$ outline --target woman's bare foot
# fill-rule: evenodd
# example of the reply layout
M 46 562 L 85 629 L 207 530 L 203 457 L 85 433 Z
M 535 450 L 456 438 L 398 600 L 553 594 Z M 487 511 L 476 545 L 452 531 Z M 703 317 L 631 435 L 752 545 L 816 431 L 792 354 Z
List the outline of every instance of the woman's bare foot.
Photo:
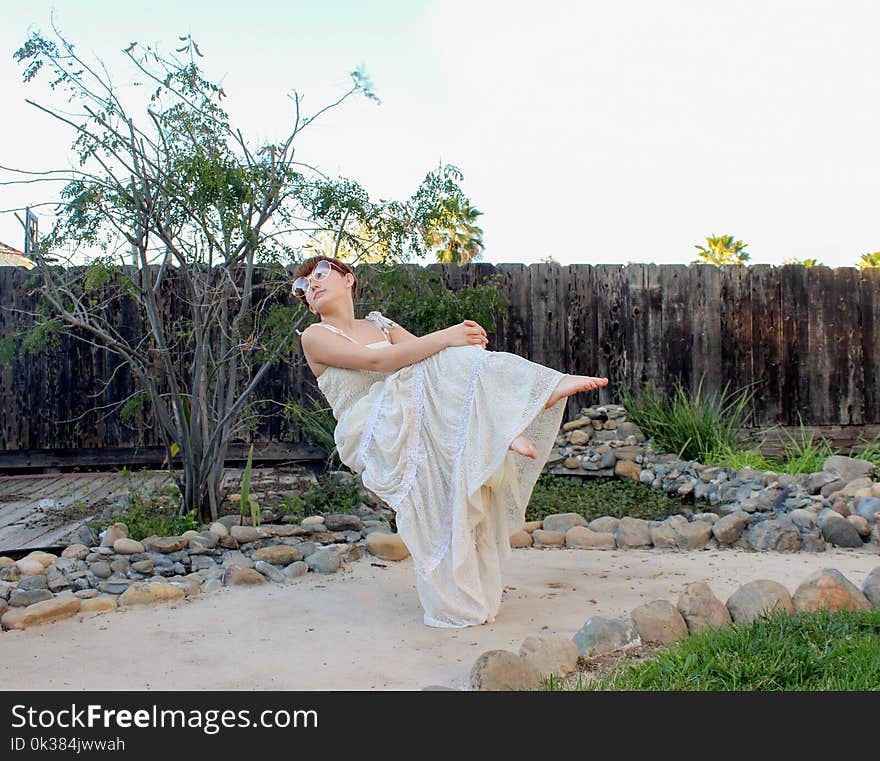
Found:
M 554 390 L 544 408 L 549 408 L 556 404 L 559 400 L 579 392 L 584 391 L 594 390 L 607 385 L 609 379 L 605 378 L 575 375 L 565 375 Z
M 537 451 L 530 441 L 524 435 L 519 435 L 514 439 L 509 448 L 525 456 L 533 459 L 537 459 Z

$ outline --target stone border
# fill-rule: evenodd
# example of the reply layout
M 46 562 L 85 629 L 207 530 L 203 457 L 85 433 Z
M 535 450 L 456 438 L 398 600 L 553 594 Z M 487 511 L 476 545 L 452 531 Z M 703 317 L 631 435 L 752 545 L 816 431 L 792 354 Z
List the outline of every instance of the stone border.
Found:
M 779 610 L 789 613 L 799 611 L 880 609 L 880 565 L 868 574 L 860 590 L 836 569 L 823 569 L 812 574 L 799 585 L 793 595 L 780 583 L 770 580 L 758 580 L 742 585 L 723 603 L 714 595 L 706 581 L 689 583 L 680 594 L 676 604 L 662 598 L 643 604 L 632 610 L 628 619 L 591 616 L 571 639 L 563 636 L 530 636 L 524 640 L 518 653 L 501 649 L 485 651 L 474 661 L 469 678 L 470 691 L 537 690 L 549 675 L 563 679 L 576 672 L 578 657 L 593 657 L 629 649 L 648 643 L 670 645 L 683 638 L 710 628 L 716 629 L 732 625 L 748 625 L 763 613 Z M 439 685 L 430 685 L 423 690 L 456 689 Z

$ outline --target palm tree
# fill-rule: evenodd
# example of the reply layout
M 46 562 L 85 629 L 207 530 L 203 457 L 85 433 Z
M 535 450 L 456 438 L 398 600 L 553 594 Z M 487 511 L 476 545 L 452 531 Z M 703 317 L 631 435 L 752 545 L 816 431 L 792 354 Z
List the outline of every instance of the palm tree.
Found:
M 744 250 L 747 244 L 735 239 L 733 235 L 713 236 L 706 237 L 707 247 L 696 245 L 695 247 L 700 251 L 699 258 L 691 263 L 709 263 L 717 265 L 736 264 L 743 264 L 751 258 Z
M 880 267 L 880 251 L 876 252 L 863 254 L 856 264 L 859 269 L 878 267 Z
M 439 263 L 465 264 L 480 258 L 484 247 L 482 239 L 483 230 L 476 225 L 476 220 L 482 213 L 470 204 L 469 200 L 452 197 L 443 202 L 443 217 L 428 232 L 425 237 L 429 247 L 435 254 Z
M 782 261 L 781 264 L 784 265 L 801 264 L 799 265 L 810 267 L 819 265 L 818 259 L 813 258 L 809 258 L 801 260 L 792 257 L 792 258 Z

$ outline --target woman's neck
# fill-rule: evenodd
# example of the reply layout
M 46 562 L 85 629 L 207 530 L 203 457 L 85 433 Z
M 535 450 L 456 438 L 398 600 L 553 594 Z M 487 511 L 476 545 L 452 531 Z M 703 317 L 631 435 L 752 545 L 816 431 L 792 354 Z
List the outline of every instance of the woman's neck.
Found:
M 347 306 L 350 308 L 339 310 L 333 310 L 320 314 L 321 321 L 339 329 L 344 331 L 353 329 L 356 325 L 356 321 L 352 304 Z

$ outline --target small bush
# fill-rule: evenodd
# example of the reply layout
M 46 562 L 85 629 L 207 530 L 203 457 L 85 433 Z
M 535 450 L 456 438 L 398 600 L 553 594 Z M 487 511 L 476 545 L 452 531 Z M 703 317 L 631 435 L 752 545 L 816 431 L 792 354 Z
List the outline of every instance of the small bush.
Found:
M 99 522 L 92 525 L 95 531 L 100 532 L 114 523 L 120 522 L 126 524 L 129 538 L 139 541 L 149 536 L 178 536 L 188 530 L 200 531 L 203 525 L 197 518 L 197 511 L 181 514 L 177 505 L 158 495 L 151 499 L 144 497 L 134 489 L 131 493 L 131 505 L 111 520 Z

